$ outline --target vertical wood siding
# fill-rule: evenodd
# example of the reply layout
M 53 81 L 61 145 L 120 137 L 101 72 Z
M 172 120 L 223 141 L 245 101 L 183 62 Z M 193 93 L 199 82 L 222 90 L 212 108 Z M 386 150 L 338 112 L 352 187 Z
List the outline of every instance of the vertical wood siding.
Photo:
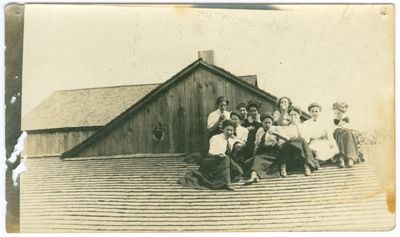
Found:
M 80 143 L 86 139 L 96 131 L 94 130 L 90 130 L 88 131 L 72 131 L 68 132 L 64 131 L 63 132 L 57 131 L 50 131 L 38 133 L 29 133 L 24 144 L 24 153 L 28 156 L 34 156 L 51 155 L 60 154 L 70 149 L 76 145 Z
M 199 68 L 192 73 L 178 82 L 163 93 L 160 93 L 157 97 L 126 120 L 108 134 L 87 147 L 80 152 L 79 156 L 87 156 L 110 155 L 138 153 L 172 153 L 203 152 L 207 150 L 208 146 L 206 127 L 207 118 L 208 114 L 216 109 L 215 101 L 218 96 L 225 95 L 231 100 L 228 110 L 234 110 L 237 104 L 251 100 L 257 100 L 263 103 L 262 111 L 274 112 L 276 106 L 274 102 L 269 101 L 240 86 L 239 86 L 204 69 Z M 156 128 L 161 128 L 164 133 L 163 140 L 157 141 L 152 138 L 152 131 Z

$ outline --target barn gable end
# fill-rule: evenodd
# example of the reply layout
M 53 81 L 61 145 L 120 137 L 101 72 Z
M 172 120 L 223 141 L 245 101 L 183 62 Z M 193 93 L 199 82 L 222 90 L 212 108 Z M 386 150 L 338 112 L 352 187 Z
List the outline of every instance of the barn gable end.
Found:
M 206 122 L 208 114 L 216 109 L 215 100 L 219 95 L 226 95 L 231 101 L 229 108 L 231 110 L 239 103 L 251 100 L 257 100 L 263 103 L 263 110 L 272 112 L 275 108 L 277 98 L 244 81 L 223 69 L 207 63 L 199 59 L 151 92 L 126 111 L 121 114 L 80 144 L 63 154 L 62 157 L 116 155 L 138 153 L 175 153 L 204 152 L 208 145 L 206 130 Z M 155 130 L 161 131 L 161 139 L 157 139 L 154 135 Z
M 81 143 L 98 130 L 145 95 L 158 86 L 157 84 L 147 84 L 143 85 L 128 85 L 108 87 L 89 88 L 69 90 L 56 91 L 30 112 L 22 119 L 22 129 L 28 133 L 28 137 L 24 143 L 24 154 L 30 157 L 57 156 Z

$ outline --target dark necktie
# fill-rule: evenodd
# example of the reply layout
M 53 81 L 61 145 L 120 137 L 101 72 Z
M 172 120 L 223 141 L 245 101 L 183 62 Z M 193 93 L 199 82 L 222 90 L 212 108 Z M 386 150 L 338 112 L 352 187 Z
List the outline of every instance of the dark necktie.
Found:
M 345 117 L 344 119 L 341 119 L 347 123 L 351 122 L 350 121 L 349 117 Z M 341 120 L 337 119 L 334 119 L 334 124 L 337 125 L 339 124 Z
M 225 141 L 227 142 L 225 154 L 228 155 L 230 155 L 231 151 L 231 148 L 228 140 Z
M 265 145 L 266 136 L 267 132 L 265 132 L 263 136 L 262 136 L 260 141 L 260 145 Z

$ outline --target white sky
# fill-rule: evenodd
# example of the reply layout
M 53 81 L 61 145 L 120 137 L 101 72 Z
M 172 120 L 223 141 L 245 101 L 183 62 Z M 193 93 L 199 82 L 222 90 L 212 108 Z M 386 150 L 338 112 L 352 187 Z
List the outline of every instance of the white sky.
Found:
M 383 125 L 391 130 L 394 122 L 394 23 L 393 10 L 390 5 L 297 5 L 275 6 L 283 10 L 234 10 L 147 6 L 89 5 L 43 5 L 26 5 L 25 12 L 22 113 L 26 114 L 56 90 L 131 84 L 161 83 L 198 58 L 197 51 L 211 49 L 215 51 L 215 64 L 237 75 L 257 74 L 259 87 L 279 97 L 286 95 L 305 110 L 310 102 L 321 102 L 325 117 L 330 119 L 332 102 L 345 99 L 350 105 L 349 114 L 355 127 L 366 129 Z

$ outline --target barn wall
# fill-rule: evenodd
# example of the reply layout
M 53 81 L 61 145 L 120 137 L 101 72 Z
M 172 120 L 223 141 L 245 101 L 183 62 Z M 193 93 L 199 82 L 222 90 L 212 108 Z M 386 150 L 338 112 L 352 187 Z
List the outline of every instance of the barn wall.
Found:
M 97 130 L 86 130 L 84 131 L 55 131 L 33 132 L 28 131 L 28 135 L 24 144 L 24 152 L 27 156 L 31 156 L 56 155 L 66 151 L 85 140 Z
M 202 68 L 199 68 L 183 79 L 179 81 L 163 93 L 161 93 L 149 103 L 134 114 L 131 118 L 126 120 L 108 134 L 82 150 L 77 156 L 121 155 L 120 154 L 143 153 L 173 153 L 202 152 L 207 150 L 208 144 L 206 129 L 207 115 L 216 109 L 215 101 L 218 96 L 225 95 L 231 100 L 228 110 L 232 110 L 241 102 L 245 102 L 255 99 L 263 103 L 262 111 L 268 111 L 272 112 L 275 108 L 275 104 L 254 94 L 250 91 L 210 72 Z M 152 130 L 158 127 L 164 131 L 164 139 L 161 141 L 155 141 L 152 137 Z

